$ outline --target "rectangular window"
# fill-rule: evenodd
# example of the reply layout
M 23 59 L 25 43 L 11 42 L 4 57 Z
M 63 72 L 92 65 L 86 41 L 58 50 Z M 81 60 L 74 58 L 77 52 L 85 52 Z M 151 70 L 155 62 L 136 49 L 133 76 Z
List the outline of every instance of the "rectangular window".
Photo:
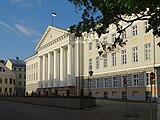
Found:
M 99 69 L 100 68 L 100 64 L 99 57 L 96 57 L 96 69 Z
M 23 85 L 22 84 L 22 82 L 19 82 L 19 86 Z
M 2 78 L 0 78 L 0 84 L 2 84 Z
M 122 31 L 121 37 L 122 39 L 126 39 L 126 31 L 124 31 L 126 30 Z
M 126 50 L 126 49 L 122 50 L 121 49 L 122 59 L 122 64 L 126 64 L 127 63 Z
M 132 35 L 135 36 L 137 35 L 137 25 L 133 26 L 132 27 Z
M 16 67 L 14 67 L 14 71 L 16 71 Z
M 92 50 L 92 42 L 89 42 L 89 50 Z
M 20 80 L 22 77 L 22 75 L 20 73 L 19 76 Z
M 5 91 L 6 94 L 7 92 L 7 88 L 6 87 L 4 91 Z
M 101 80 L 97 78 L 96 81 L 96 87 L 99 88 L 101 87 L 100 81 Z
M 13 84 L 17 84 L 15 82 L 15 79 L 13 79 Z
M 24 79 L 26 79 L 26 75 L 24 75 Z
M 112 56 L 112 66 L 116 66 L 116 52 L 115 52 L 111 54 Z
M 19 68 L 19 72 L 20 71 L 23 69 Z
M 9 79 L 5 78 L 5 84 L 8 84 L 8 80 Z
M 107 67 L 108 65 L 107 54 L 105 57 L 104 55 L 103 62 L 103 67 Z
M 113 87 L 117 87 L 118 86 L 118 82 L 117 77 L 112 77 L 113 85 Z
M 38 80 L 38 73 L 36 73 L 36 80 Z
M 149 27 L 148 21 L 147 21 L 145 22 L 144 23 L 144 32 L 147 33 L 147 30 Z
M 114 44 L 116 37 L 116 33 L 112 34 L 112 41 Z
M 109 87 L 109 83 L 108 78 L 104 78 L 103 81 L 103 87 L 106 87 L 104 88 Z
M 0 93 L 2 93 L 2 88 L 0 86 Z
M 90 58 L 89 61 L 89 67 L 88 65 L 90 71 L 91 69 L 92 71 L 92 58 Z
M 89 79 L 89 88 L 92 88 L 93 86 L 93 80 L 91 79 Z
M 132 53 L 133 59 L 132 57 L 133 61 L 134 62 L 138 62 L 138 47 L 136 46 L 137 47 L 133 47 L 132 49 Z
M 151 59 L 151 45 L 152 44 L 148 43 L 144 45 L 144 56 L 145 58 L 143 59 L 147 60 Z
M 139 76 L 138 74 L 134 74 L 133 77 L 133 86 L 138 86 Z
M 10 84 L 12 84 L 12 78 L 10 78 Z
M 149 73 L 145 73 L 146 79 L 146 85 L 150 85 L 150 74 Z
M 9 93 L 12 93 L 12 88 L 10 88 L 9 91 Z

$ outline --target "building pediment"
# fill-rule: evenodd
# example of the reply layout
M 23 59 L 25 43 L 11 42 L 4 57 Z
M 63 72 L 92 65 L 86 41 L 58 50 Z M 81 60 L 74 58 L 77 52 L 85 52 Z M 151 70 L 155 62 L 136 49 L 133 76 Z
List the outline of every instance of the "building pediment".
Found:
M 48 26 L 48 27 L 41 38 L 38 44 L 39 45 L 37 45 L 35 50 L 37 51 L 42 47 L 49 43 L 62 36 L 68 33 L 68 31 L 66 30 L 60 29 L 52 26 Z

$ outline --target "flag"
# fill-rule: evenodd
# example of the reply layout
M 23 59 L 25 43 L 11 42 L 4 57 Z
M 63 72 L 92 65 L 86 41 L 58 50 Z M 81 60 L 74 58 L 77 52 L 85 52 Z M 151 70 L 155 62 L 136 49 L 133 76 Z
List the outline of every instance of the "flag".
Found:
M 52 16 L 56 16 L 57 14 L 54 12 L 52 12 Z

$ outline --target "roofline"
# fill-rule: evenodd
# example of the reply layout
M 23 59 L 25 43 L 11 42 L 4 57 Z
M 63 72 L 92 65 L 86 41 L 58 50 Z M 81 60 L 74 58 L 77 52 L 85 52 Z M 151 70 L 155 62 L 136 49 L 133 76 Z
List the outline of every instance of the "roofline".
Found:
M 36 53 L 30 56 L 25 59 L 24 58 L 24 62 L 26 62 L 31 59 L 38 56 L 38 53 Z

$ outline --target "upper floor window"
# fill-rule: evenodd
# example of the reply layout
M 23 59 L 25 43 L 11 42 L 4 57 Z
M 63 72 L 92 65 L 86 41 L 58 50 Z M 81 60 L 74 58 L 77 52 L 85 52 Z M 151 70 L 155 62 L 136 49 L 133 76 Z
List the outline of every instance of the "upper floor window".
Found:
M 19 76 L 20 80 L 22 77 L 22 75 L 20 73 Z
M 89 50 L 92 50 L 92 42 L 89 42 Z
M 135 36 L 137 35 L 137 25 L 133 26 L 132 27 L 132 35 Z
M 138 62 L 138 47 L 136 46 L 137 47 L 133 47 L 132 49 L 132 53 L 133 59 L 132 57 L 133 61 L 134 62 Z
M 14 71 L 16 71 L 16 67 L 13 67 Z
M 5 78 L 5 84 L 8 84 L 8 80 L 9 79 Z
M 112 42 L 115 42 L 116 37 L 116 33 L 112 34 Z
M 2 67 L 0 67 L 0 72 L 5 72 L 5 69 Z
M 126 50 L 126 49 L 122 50 L 121 49 L 122 59 L 122 64 L 126 64 L 127 63 Z
M 146 79 L 146 85 L 150 85 L 150 74 L 149 73 L 145 73 Z
M 0 93 L 2 93 L 2 87 L 0 87 Z
M 151 45 L 152 44 L 148 43 L 144 45 L 144 59 L 147 60 L 151 59 Z
M 148 21 L 147 21 L 145 22 L 144 23 L 144 32 L 147 33 L 147 30 L 149 27 Z
M 122 31 L 121 37 L 122 39 L 126 39 L 126 31 L 124 31 L 126 30 Z
M 20 69 L 19 67 L 19 71 L 22 71 L 21 67 Z
M 90 58 L 89 61 L 89 67 L 88 65 L 90 71 L 91 69 L 92 71 L 92 58 Z
M 24 79 L 26 79 L 26 75 L 24 75 Z
M 99 69 L 100 68 L 100 64 L 99 57 L 96 57 L 96 69 Z
M 12 84 L 12 78 L 10 78 L 10 84 Z
M 2 84 L 2 78 L 0 78 L 0 84 Z
M 108 65 L 107 54 L 105 57 L 104 55 L 103 62 L 103 67 L 107 67 Z
M 111 54 L 112 56 L 112 66 L 116 66 L 116 52 L 115 52 Z
M 133 77 L 133 86 L 138 86 L 139 76 L 138 74 L 134 74 Z

